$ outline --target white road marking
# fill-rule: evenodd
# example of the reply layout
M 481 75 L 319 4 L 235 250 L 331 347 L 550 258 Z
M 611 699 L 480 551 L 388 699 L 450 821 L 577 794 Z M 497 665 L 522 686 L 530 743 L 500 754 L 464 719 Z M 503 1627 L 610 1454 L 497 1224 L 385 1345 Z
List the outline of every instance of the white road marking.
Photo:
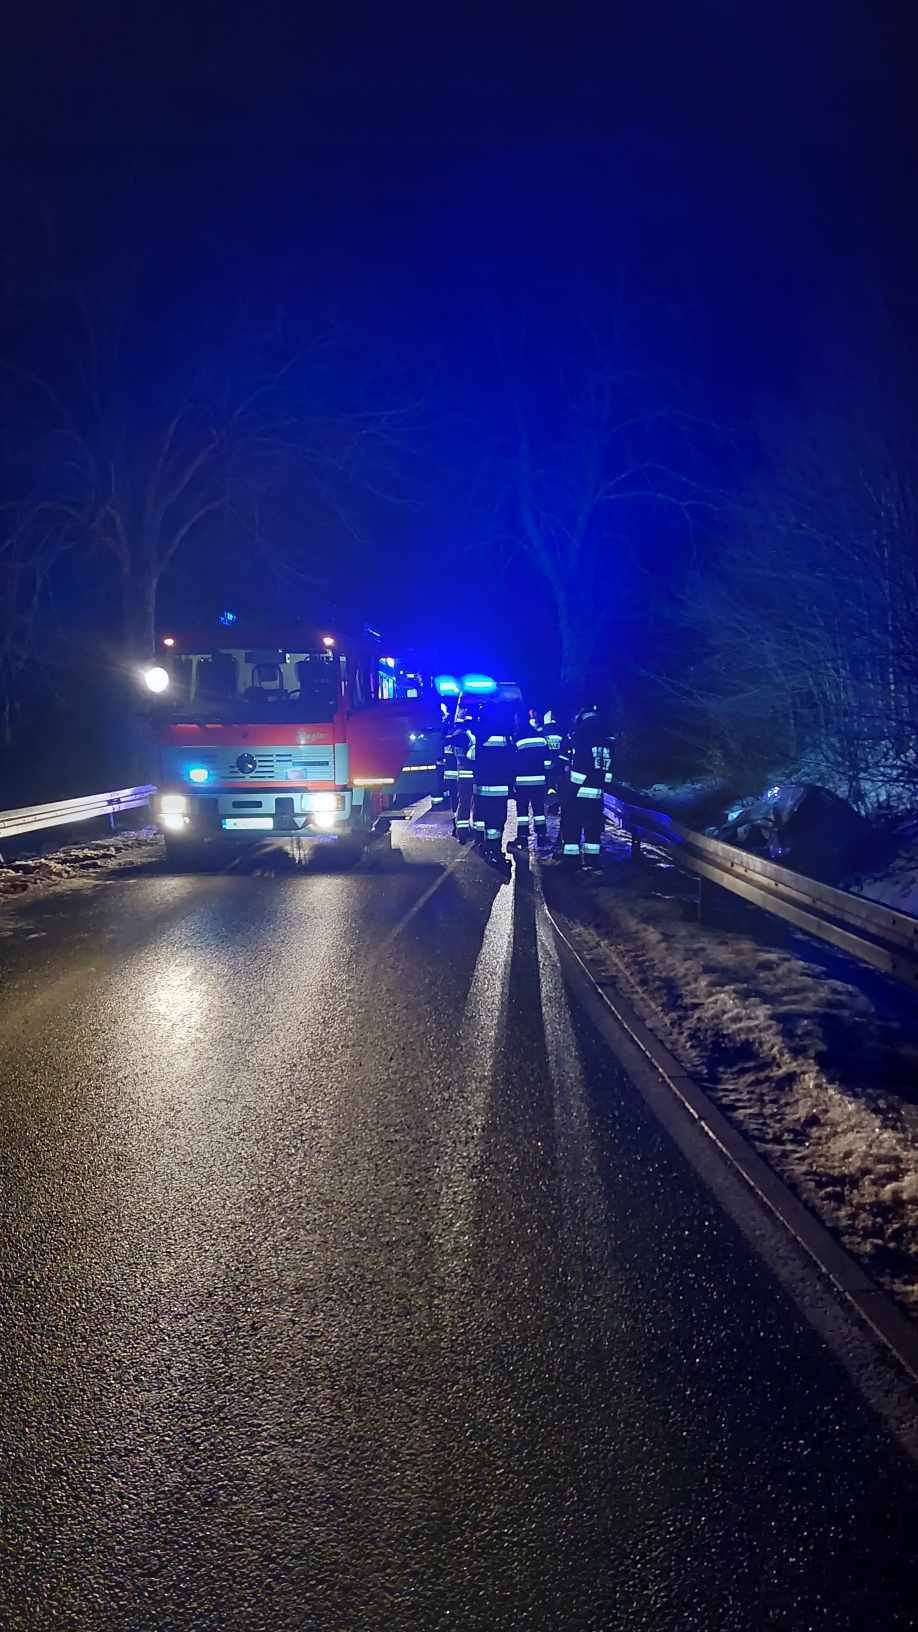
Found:
M 427 888 L 382 941 L 375 955 L 377 959 L 383 954 L 447 879 L 474 851 L 470 845 L 464 847 L 458 857 L 449 864 L 433 883 Z M 515 836 L 516 828 L 516 809 L 514 801 L 509 801 L 507 818 L 503 834 L 503 843 L 505 848 Z M 513 893 L 511 876 L 511 887 L 509 893 Z
M 426 904 L 447 879 L 467 858 L 470 851 L 464 848 L 459 856 L 449 864 L 403 916 L 379 945 L 376 952 L 374 961 L 378 960 L 412 919 Z

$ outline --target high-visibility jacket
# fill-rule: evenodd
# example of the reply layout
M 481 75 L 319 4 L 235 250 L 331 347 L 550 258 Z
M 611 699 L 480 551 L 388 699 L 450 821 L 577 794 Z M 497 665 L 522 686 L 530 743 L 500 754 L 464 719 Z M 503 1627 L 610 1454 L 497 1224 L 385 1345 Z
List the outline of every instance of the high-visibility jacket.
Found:
M 544 715 L 543 728 L 548 744 L 549 752 L 557 755 L 562 746 L 562 734 L 551 710 Z
M 584 797 L 592 796 L 601 800 L 603 791 L 611 785 L 613 777 L 615 738 L 604 729 L 598 715 L 590 714 L 578 720 L 562 746 L 561 760 L 568 784 L 573 788 L 582 789 Z
M 514 770 L 514 781 L 517 788 L 522 792 L 527 788 L 544 788 L 547 783 L 548 766 L 550 762 L 547 738 L 538 728 L 527 728 L 526 732 L 517 737 L 515 743 Z
M 452 750 L 453 761 L 458 779 L 464 781 L 473 780 L 474 735 L 467 723 L 457 722 L 449 732 L 447 740 Z
M 499 731 L 492 732 L 481 727 L 475 737 L 474 756 L 474 791 L 477 797 L 509 797 L 513 787 L 514 767 L 514 751 L 512 737 Z
M 553 713 L 550 709 L 545 715 L 542 728 L 547 742 L 546 767 L 549 779 L 549 783 L 552 788 L 557 788 L 559 783 L 560 757 L 563 739 L 560 728 L 555 720 Z
M 453 738 L 454 727 L 448 725 L 444 733 L 443 746 L 443 762 L 444 768 L 443 775 L 445 781 L 454 782 L 458 779 L 458 770 L 456 756 L 456 747 Z

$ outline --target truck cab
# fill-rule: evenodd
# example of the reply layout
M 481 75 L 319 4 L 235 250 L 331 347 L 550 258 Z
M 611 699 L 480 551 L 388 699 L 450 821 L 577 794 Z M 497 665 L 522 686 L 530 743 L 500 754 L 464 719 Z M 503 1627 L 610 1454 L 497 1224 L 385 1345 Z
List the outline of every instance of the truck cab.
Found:
M 368 838 L 391 803 L 402 772 L 429 728 L 439 729 L 438 699 L 417 686 L 389 684 L 390 666 L 380 660 L 377 641 L 367 633 L 298 627 L 231 631 L 221 641 L 211 633 L 162 636 L 155 664 L 143 672 L 151 701 L 159 761 L 159 787 L 154 806 L 172 863 L 186 866 L 208 849 L 263 842 L 273 837 L 360 842 Z

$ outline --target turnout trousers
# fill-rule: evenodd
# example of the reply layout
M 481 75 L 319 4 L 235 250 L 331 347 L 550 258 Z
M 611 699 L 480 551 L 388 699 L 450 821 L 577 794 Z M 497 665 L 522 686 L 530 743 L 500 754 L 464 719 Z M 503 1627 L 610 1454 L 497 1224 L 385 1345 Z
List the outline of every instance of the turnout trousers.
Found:
M 465 776 L 460 773 L 455 785 L 456 789 L 453 826 L 456 837 L 461 839 L 470 837 L 472 830 L 472 798 L 473 780 L 471 775 Z
M 476 792 L 474 799 L 474 829 L 476 839 L 482 843 L 486 853 L 492 855 L 500 855 L 502 847 L 502 838 L 508 811 L 508 795 L 487 795 Z
M 594 864 L 599 860 L 604 817 L 602 790 L 568 782 L 563 790 L 560 835 L 562 857 L 571 861 L 582 858 L 585 862 Z
M 533 832 L 537 839 L 546 833 L 546 818 L 545 811 L 546 785 L 522 786 L 518 783 L 516 789 L 517 829 L 517 839 L 524 840 Z

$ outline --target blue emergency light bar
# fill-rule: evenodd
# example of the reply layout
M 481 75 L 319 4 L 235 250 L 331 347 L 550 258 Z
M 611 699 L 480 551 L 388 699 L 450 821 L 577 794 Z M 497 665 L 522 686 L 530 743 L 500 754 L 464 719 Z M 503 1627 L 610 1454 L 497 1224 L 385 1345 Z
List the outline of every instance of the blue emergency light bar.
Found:
M 491 677 L 481 674 L 472 673 L 462 676 L 462 691 L 481 694 L 494 692 L 497 688 L 497 682 Z
M 453 675 L 441 674 L 434 677 L 434 686 L 438 696 L 459 696 L 461 689 L 460 683 Z

